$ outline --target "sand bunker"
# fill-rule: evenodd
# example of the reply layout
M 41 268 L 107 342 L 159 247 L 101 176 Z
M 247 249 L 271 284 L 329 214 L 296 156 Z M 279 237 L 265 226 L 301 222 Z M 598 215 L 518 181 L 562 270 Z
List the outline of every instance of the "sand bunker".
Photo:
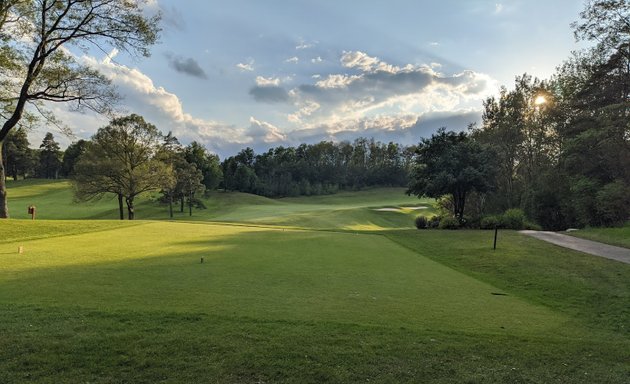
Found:
M 404 212 L 404 210 L 416 210 L 427 209 L 427 207 L 425 206 L 419 206 L 415 207 L 408 207 L 392 208 L 390 207 L 373 209 L 376 211 L 385 212 Z

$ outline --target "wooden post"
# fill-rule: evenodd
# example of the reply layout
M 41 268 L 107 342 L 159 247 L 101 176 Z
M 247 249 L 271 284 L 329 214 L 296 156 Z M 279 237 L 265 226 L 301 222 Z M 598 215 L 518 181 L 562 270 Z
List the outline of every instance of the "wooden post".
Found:
M 18 246 L 18 254 L 23 254 L 24 250 L 23 246 Z

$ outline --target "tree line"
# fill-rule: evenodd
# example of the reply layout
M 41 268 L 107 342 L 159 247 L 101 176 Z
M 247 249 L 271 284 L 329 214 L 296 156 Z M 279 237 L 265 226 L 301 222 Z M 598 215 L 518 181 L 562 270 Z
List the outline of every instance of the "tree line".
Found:
M 251 148 L 246 148 L 234 156 L 226 158 L 222 163 L 223 177 L 222 185 L 226 190 L 246 192 L 271 197 L 330 194 L 340 190 L 357 189 L 374 186 L 405 186 L 408 182 L 408 174 L 415 147 L 405 147 L 396 143 L 381 143 L 373 139 L 357 138 L 352 143 L 344 141 L 339 143 L 324 141 L 314 144 L 302 144 L 296 147 L 276 147 L 260 154 L 255 154 Z
M 162 201 L 169 204 L 171 217 L 174 202 L 179 205 L 179 210 L 201 204 L 195 196 L 218 188 L 229 191 L 238 191 L 272 197 L 331 194 L 343 189 L 358 189 L 374 186 L 405 186 L 408 182 L 408 175 L 415 149 L 390 142 L 386 144 L 371 139 L 359 138 L 352 142 L 304 144 L 297 147 L 276 147 L 257 155 L 251 148 L 247 148 L 221 162 L 218 156 L 209 152 L 201 143 L 193 142 L 184 147 L 171 133 L 165 135 L 137 114 L 113 119 L 108 125 L 98 130 L 91 140 L 80 140 L 71 144 L 63 152 L 51 133 L 47 133 L 39 149 L 31 149 L 25 130 L 19 129 L 9 135 L 5 143 L 3 164 L 8 174 L 15 179 L 31 177 L 51 178 L 71 178 L 75 186 L 75 194 L 78 200 L 98 199 L 110 193 L 118 197 L 120 215 L 122 219 L 126 207 L 128 218 L 134 218 L 134 199 L 139 193 L 158 190 L 162 192 Z
M 47 132 L 38 148 L 31 148 L 27 133 L 25 129 L 19 129 L 9 134 L 3 144 L 2 159 L 7 176 L 15 180 L 30 178 L 40 178 L 51 179 L 66 178 L 70 176 L 71 171 L 82 148 L 85 144 L 84 139 L 70 145 L 65 151 L 61 150 L 59 144 L 55 139 L 53 133 Z

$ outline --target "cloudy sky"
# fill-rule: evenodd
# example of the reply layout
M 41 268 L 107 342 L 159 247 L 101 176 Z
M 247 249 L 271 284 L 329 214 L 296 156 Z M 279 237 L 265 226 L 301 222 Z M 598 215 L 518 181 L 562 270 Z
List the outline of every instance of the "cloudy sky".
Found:
M 545 79 L 576 47 L 569 24 L 576 19 L 583 6 L 582 0 L 447 0 L 435 1 L 413 0 L 266 0 L 150 0 L 148 11 L 160 9 L 163 14 L 163 31 L 160 43 L 153 48 L 151 58 L 135 60 L 117 52 L 86 54 L 81 58 L 111 78 L 125 98 L 121 106 L 126 112 L 140 114 L 164 132 L 172 131 L 184 145 L 195 139 L 223 158 L 249 145 L 258 151 L 279 145 L 294 145 L 325 140 L 349 140 L 361 136 L 412 145 L 441 126 L 463 131 L 469 123 L 480 119 L 482 99 L 497 92 L 499 85 L 511 86 L 515 75 L 526 72 Z M 79 138 L 88 138 L 107 121 L 90 115 L 77 115 L 57 110 Z M 33 132 L 31 142 L 40 143 L 43 132 Z

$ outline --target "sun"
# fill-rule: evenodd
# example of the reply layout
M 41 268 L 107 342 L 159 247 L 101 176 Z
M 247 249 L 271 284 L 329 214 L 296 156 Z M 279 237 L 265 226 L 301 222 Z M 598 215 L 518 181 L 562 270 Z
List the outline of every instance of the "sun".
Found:
M 534 103 L 536 105 L 541 105 L 545 103 L 547 101 L 545 97 L 546 96 L 540 95 L 535 98 Z

